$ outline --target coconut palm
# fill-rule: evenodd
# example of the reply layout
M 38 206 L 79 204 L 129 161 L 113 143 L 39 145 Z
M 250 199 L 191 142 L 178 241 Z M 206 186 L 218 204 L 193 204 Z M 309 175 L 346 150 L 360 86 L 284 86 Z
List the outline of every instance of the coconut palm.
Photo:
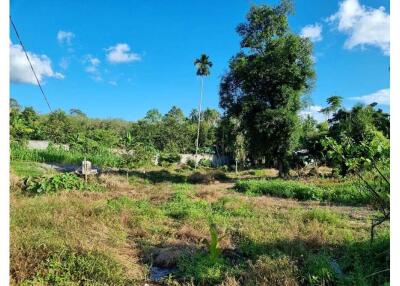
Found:
M 321 113 L 325 114 L 325 115 L 327 118 L 328 119 L 331 114 L 337 112 L 340 108 L 342 106 L 342 102 L 343 98 L 339 96 L 335 95 L 328 97 L 327 100 L 328 106 L 320 110 Z
M 197 168 L 198 160 L 197 161 L 199 142 L 199 137 L 201 118 L 201 114 L 202 102 L 204 90 L 204 77 L 210 75 L 210 68 L 212 67 L 212 63 L 209 59 L 209 58 L 206 54 L 202 54 L 199 58 L 194 61 L 194 65 L 196 66 L 197 70 L 196 74 L 201 77 L 201 84 L 200 97 L 198 115 L 198 126 L 196 143 L 195 168 Z

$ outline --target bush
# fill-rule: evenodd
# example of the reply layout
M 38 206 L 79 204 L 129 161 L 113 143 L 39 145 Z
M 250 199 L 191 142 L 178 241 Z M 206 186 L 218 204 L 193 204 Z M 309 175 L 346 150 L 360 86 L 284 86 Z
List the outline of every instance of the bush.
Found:
M 34 194 L 53 193 L 62 190 L 83 190 L 98 191 L 102 191 L 102 189 L 99 185 L 95 184 L 91 184 L 87 183 L 72 173 L 61 173 L 53 176 L 49 176 L 29 177 L 24 178 L 23 190 L 29 193 Z
M 179 163 L 181 158 L 180 154 L 176 153 L 161 153 L 159 157 L 159 164 L 163 166 L 166 165 L 175 163 Z
M 236 182 L 235 189 L 239 192 L 250 194 L 269 195 L 286 198 L 292 198 L 300 200 L 316 200 L 348 204 L 369 204 L 373 202 L 372 196 L 368 193 L 359 191 L 354 185 L 348 184 L 340 184 L 324 186 L 318 186 L 311 184 L 307 184 L 295 181 L 287 181 L 278 179 L 276 180 L 249 180 Z
M 199 162 L 199 166 L 205 167 L 207 168 L 211 168 L 212 166 L 212 161 L 207 159 L 201 159 Z

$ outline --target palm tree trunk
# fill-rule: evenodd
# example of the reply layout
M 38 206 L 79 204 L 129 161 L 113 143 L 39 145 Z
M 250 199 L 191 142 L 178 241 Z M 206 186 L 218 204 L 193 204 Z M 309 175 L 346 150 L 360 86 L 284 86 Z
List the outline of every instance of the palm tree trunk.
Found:
M 196 146 L 195 163 L 195 169 L 197 168 L 198 162 L 198 156 L 199 138 L 200 127 L 201 119 L 201 110 L 202 106 L 203 90 L 203 76 L 201 76 L 201 82 L 200 99 L 199 105 L 198 120 L 198 128 L 197 133 Z

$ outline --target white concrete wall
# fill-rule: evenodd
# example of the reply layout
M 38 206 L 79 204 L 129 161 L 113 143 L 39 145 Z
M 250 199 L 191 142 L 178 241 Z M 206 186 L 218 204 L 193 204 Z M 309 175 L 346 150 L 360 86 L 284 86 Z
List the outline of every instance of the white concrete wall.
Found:
M 36 150 L 46 150 L 48 147 L 50 143 L 49 141 L 45 140 L 28 140 L 27 148 L 29 149 Z M 55 144 L 56 147 L 59 147 L 65 150 L 69 150 L 69 146 L 66 144 Z

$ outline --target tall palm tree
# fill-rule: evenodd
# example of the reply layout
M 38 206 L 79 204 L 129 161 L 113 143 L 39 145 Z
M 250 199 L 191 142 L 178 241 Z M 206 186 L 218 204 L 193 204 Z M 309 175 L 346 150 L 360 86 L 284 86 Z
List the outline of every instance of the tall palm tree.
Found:
M 343 98 L 339 96 L 335 95 L 328 97 L 327 100 L 328 106 L 320 110 L 321 113 L 325 114 L 326 118 L 327 121 L 328 119 L 332 113 L 334 113 L 338 111 L 342 105 L 342 102 Z
M 198 126 L 196 144 L 195 166 L 195 168 L 197 168 L 198 162 L 197 158 L 198 154 L 199 140 L 200 128 L 201 116 L 201 112 L 202 102 L 204 90 L 204 77 L 210 75 L 210 68 L 212 67 L 212 63 L 209 59 L 209 58 L 206 54 L 202 54 L 199 58 L 194 61 L 194 65 L 196 66 L 197 70 L 196 75 L 201 77 L 201 82 L 200 99 L 199 103 L 198 120 Z
M 341 108 L 343 98 L 339 96 L 335 95 L 333 95 L 327 99 L 327 103 L 329 104 L 330 111 L 333 113 L 340 109 L 340 106 Z

